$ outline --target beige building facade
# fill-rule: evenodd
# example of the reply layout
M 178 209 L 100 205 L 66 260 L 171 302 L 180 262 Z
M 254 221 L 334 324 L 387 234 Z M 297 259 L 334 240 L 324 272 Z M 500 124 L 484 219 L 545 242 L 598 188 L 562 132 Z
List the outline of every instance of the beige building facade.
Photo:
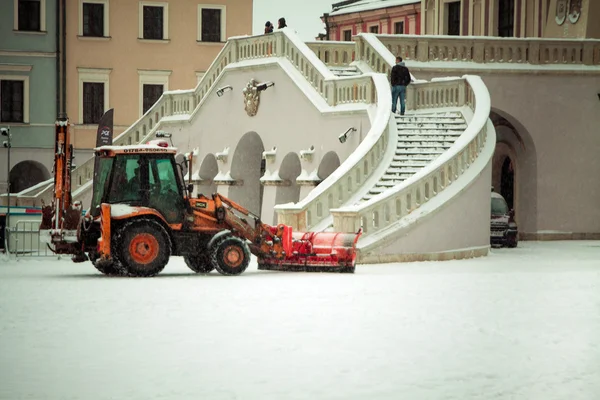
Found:
M 165 1 L 113 0 L 67 0 L 68 19 L 66 29 L 66 84 L 67 114 L 75 126 L 74 145 L 79 150 L 91 150 L 95 145 L 97 124 L 104 110 L 114 108 L 115 137 L 141 117 L 160 97 L 164 91 L 193 88 L 218 54 L 229 36 L 251 34 L 253 1 L 249 0 L 221 0 L 199 1 L 187 0 Z

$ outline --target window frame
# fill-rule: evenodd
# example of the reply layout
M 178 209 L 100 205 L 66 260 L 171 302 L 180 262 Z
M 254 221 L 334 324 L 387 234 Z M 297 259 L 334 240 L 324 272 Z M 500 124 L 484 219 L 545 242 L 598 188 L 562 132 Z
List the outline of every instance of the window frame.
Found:
M 109 14 L 110 16 L 109 7 L 109 0 L 79 0 L 79 6 L 78 13 L 79 17 L 78 20 L 78 36 L 84 38 L 106 38 L 110 37 L 109 26 Z M 83 36 L 83 4 L 86 3 L 103 4 L 103 36 Z
M 379 27 L 379 25 L 377 24 L 373 25 L 370 25 L 368 28 L 368 32 L 374 34 L 380 34 Z M 372 32 L 373 29 L 375 29 L 378 31 L 376 32 Z
M 343 41 L 352 41 L 352 29 L 346 29 L 342 30 L 342 37 Z M 347 33 L 349 32 L 350 39 L 348 40 L 346 40 L 346 33 Z
M 40 4 L 40 31 L 31 31 L 19 30 L 19 0 L 14 0 L 13 5 L 14 3 L 13 12 L 14 10 L 13 20 L 14 24 L 13 27 L 14 31 L 17 31 L 21 33 L 30 33 L 34 34 L 47 33 L 46 28 L 46 0 L 39 0 Z
M 112 68 L 86 68 L 78 67 L 78 88 L 79 92 L 78 111 L 78 125 L 90 125 L 83 123 L 83 82 L 92 83 L 104 83 L 104 112 L 111 108 L 109 103 L 110 95 L 110 80 L 109 78 Z
M 5 123 L 16 124 L 29 124 L 30 120 L 29 109 L 29 102 L 30 98 L 29 93 L 30 88 L 29 85 L 29 76 L 25 75 L 10 75 L 0 74 L 0 81 L 6 80 L 15 81 L 23 81 L 23 122 L 19 122 L 1 121 L 4 125 Z M 3 71 L 0 67 L 0 73 Z
M 169 2 L 140 1 L 138 8 L 138 40 L 143 41 L 154 42 L 169 41 L 169 15 L 168 8 Z M 148 39 L 144 38 L 144 6 L 155 7 L 163 7 L 163 39 Z
M 139 81 L 138 89 L 139 95 L 139 104 L 138 111 L 140 117 L 144 115 L 143 110 L 143 88 L 144 84 L 150 84 L 154 85 L 161 84 L 163 85 L 163 94 L 169 90 L 169 78 L 172 72 L 171 70 L 144 70 L 138 69 Z
M 404 20 L 400 20 L 398 21 L 394 21 L 393 26 L 394 30 L 394 34 L 397 35 L 401 34 L 405 34 L 405 22 Z M 400 26 L 402 27 L 402 31 L 401 33 L 397 33 L 396 31 L 398 26 Z
M 226 12 L 226 5 L 212 4 L 198 4 L 197 9 L 197 42 L 202 43 L 223 43 L 227 41 Z M 221 25 L 220 42 L 210 42 L 202 41 L 202 9 L 217 9 L 221 10 Z

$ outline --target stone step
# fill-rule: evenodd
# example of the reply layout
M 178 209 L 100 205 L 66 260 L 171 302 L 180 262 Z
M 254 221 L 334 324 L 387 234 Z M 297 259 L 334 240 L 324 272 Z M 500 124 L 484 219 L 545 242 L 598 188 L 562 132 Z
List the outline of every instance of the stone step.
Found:
M 398 126 L 402 125 L 413 124 L 427 123 L 444 124 L 448 124 L 467 123 L 464 119 L 460 117 L 454 118 L 423 118 L 397 119 L 396 122 Z
M 457 131 L 458 130 L 463 131 L 467 128 L 467 124 L 463 122 L 454 124 L 450 123 L 442 123 L 438 124 L 434 123 L 417 123 L 419 124 L 411 123 L 402 125 L 398 124 L 398 131 L 401 132 L 408 129 L 413 130 L 436 130 L 440 131 L 449 130 Z
M 418 147 L 422 148 L 439 147 L 448 148 L 452 146 L 455 141 L 454 140 L 444 141 L 412 141 L 404 140 L 398 142 L 396 147 L 399 149 L 402 148 L 413 148 Z
M 404 166 L 400 167 L 389 167 L 386 171 L 384 175 L 384 176 L 390 174 L 390 175 L 403 174 L 413 174 L 418 172 L 424 167 L 409 167 Z
M 438 134 L 429 134 L 426 132 L 421 132 L 423 133 L 407 134 L 397 135 L 398 141 L 455 141 L 460 135 L 459 133 L 453 134 L 442 135 Z
M 404 115 L 395 114 L 396 119 L 424 118 L 463 118 L 463 114 L 459 111 L 437 112 L 416 113 L 412 113 L 408 109 Z
M 430 163 L 434 158 L 431 159 L 415 161 L 410 160 L 402 160 L 392 161 L 392 162 L 388 168 L 400 168 L 404 167 L 409 168 L 420 168 L 424 167 Z
M 396 154 L 393 158 L 392 164 L 395 162 L 407 162 L 405 161 L 414 162 L 424 162 L 428 163 L 430 162 L 439 156 L 439 154 L 430 154 L 419 153 L 415 154 Z

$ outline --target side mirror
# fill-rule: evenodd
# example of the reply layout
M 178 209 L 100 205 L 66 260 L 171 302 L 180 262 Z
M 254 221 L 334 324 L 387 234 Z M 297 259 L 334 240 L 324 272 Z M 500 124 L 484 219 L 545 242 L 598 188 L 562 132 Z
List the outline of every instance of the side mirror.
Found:
M 194 185 L 192 184 L 188 184 L 187 186 L 187 190 L 190 197 L 190 198 L 192 197 L 193 189 L 194 189 Z

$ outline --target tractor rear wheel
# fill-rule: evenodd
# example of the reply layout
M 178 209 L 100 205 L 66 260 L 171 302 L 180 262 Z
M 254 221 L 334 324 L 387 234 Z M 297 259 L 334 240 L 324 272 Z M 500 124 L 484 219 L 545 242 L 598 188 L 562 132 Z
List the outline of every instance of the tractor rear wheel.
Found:
M 238 275 L 244 272 L 248 267 L 250 259 L 250 251 L 247 244 L 239 238 L 230 236 L 220 240 L 213 245 L 211 249 L 211 258 L 212 264 L 221 275 Z
M 120 262 L 124 265 L 129 275 L 137 277 L 149 277 L 160 273 L 168 262 L 170 255 L 170 240 L 164 228 L 159 224 L 151 220 L 144 219 L 127 223 L 119 231 L 117 254 Z
M 205 252 L 198 254 L 184 256 L 184 259 L 188 267 L 193 271 L 197 273 L 208 274 L 216 268 L 212 264 L 210 255 Z

